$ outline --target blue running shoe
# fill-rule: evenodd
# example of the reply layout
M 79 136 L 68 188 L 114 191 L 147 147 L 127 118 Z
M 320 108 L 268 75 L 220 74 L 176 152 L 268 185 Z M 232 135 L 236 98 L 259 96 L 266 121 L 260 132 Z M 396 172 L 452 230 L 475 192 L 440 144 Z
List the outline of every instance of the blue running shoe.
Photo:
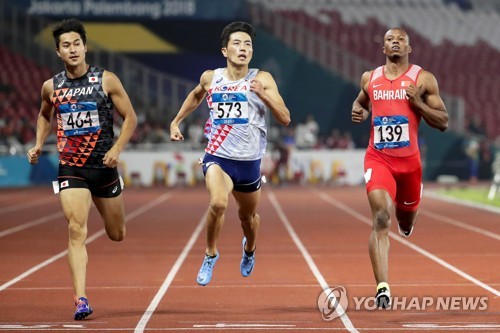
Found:
M 250 276 L 253 271 L 255 263 L 255 251 L 254 249 L 254 253 L 250 256 L 247 255 L 245 251 L 246 237 L 244 237 L 242 243 L 242 259 L 240 265 L 240 271 L 243 277 L 247 277 Z
M 216 263 L 219 258 L 219 253 L 217 252 L 215 257 L 211 257 L 207 255 L 205 255 L 205 257 L 197 277 L 197 283 L 202 286 L 204 286 L 208 284 L 211 280 L 214 267 Z
M 93 309 L 89 306 L 88 301 L 85 297 L 80 297 L 77 301 L 75 298 L 76 311 L 74 315 L 74 319 L 77 320 L 82 320 L 88 316 L 93 313 Z

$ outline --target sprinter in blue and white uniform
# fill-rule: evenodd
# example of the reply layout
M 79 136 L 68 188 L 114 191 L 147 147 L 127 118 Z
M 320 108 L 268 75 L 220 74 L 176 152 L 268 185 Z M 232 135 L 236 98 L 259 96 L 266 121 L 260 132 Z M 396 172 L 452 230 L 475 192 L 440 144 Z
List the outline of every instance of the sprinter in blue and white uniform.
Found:
M 260 200 L 261 186 L 260 164 L 267 146 L 267 132 L 265 118 L 266 113 L 270 111 L 278 122 L 286 126 L 290 123 L 290 113 L 279 93 L 276 83 L 270 73 L 249 68 L 249 63 L 252 59 L 255 34 L 253 26 L 245 22 L 233 22 L 224 28 L 221 35 L 222 53 L 227 60 L 227 67 L 205 71 L 201 76 L 199 84 L 190 92 L 170 126 L 171 141 L 178 141 L 184 139 L 179 127 L 180 123 L 198 107 L 205 97 L 210 109 L 210 116 L 206 128 L 206 135 L 209 140 L 203 160 L 203 169 L 206 185 L 210 195 L 210 203 L 206 220 L 207 236 L 207 245 L 203 262 L 197 277 L 197 283 L 203 286 L 210 282 L 214 266 L 219 258 L 217 243 L 227 207 L 231 191 L 238 205 L 238 213 L 243 231 L 242 256 L 240 267 L 241 274 L 246 278 L 254 270 L 256 242 L 260 219 L 256 211 Z

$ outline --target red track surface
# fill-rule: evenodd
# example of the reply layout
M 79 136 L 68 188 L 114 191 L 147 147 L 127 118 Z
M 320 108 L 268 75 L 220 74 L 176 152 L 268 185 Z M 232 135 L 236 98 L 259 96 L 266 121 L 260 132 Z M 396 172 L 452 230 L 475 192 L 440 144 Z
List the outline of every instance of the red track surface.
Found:
M 367 249 L 371 221 L 364 188 L 306 187 L 272 188 L 268 186 L 264 189 L 259 211 L 262 222 L 258 241 L 256 269 L 250 278 L 242 278 L 239 271 L 242 232 L 236 216 L 235 203 L 231 200 L 219 244 L 220 257 L 211 283 L 206 288 L 196 285 L 196 275 L 202 260 L 205 246 L 205 232 L 202 222 L 207 206 L 208 196 L 203 187 L 187 188 L 128 189 L 124 192 L 128 222 L 126 241 L 117 244 L 107 239 L 95 208 L 91 213 L 89 228 L 87 293 L 95 312 L 85 321 L 73 321 L 73 293 L 66 256 L 67 231 L 58 198 L 46 188 L 0 192 L 0 331 L 21 332 L 31 331 L 158 332 L 179 331 L 186 332 L 205 331 L 318 332 L 327 331 L 378 332 L 407 331 L 420 332 L 461 331 L 500 331 L 500 218 L 497 214 L 424 197 L 417 227 L 411 238 L 404 239 L 397 235 L 397 227 L 393 219 L 389 273 L 392 295 L 407 303 L 394 310 L 371 310 L 372 301 L 356 309 L 355 297 L 374 297 L 375 286 Z M 323 320 L 316 302 L 324 287 L 323 283 L 330 287 L 343 286 L 347 291 L 349 306 L 343 319 Z M 438 309 L 435 303 L 422 311 L 415 302 L 409 309 L 409 303 L 413 296 L 428 297 L 434 302 L 452 297 L 487 297 L 487 310 L 465 310 L 460 304 L 454 309 Z

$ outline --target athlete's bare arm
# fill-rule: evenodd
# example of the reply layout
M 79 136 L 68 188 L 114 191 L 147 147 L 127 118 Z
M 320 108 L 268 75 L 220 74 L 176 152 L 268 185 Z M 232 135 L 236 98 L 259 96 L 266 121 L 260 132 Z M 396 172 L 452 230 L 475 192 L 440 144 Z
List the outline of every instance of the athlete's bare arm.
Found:
M 279 93 L 277 85 L 274 79 L 270 73 L 263 71 L 259 71 L 254 79 L 250 82 L 250 91 L 254 92 L 266 105 L 271 111 L 277 120 L 283 125 L 288 126 L 291 120 L 290 113 L 284 102 L 283 98 Z
M 356 123 L 360 123 L 364 121 L 368 118 L 370 111 L 369 112 L 370 102 L 368 92 L 367 87 L 368 89 L 368 83 L 371 76 L 372 71 L 367 71 L 362 75 L 360 85 L 361 89 L 357 97 L 353 103 L 351 116 L 352 118 L 352 122 Z
M 200 82 L 188 95 L 182 105 L 178 113 L 170 125 L 170 137 L 172 141 L 179 141 L 184 139 L 184 138 L 179 128 L 179 124 L 197 108 L 201 103 L 204 99 L 210 87 L 211 82 L 214 74 L 214 70 L 207 70 L 202 74 L 200 78 Z
M 137 124 L 137 117 L 128 95 L 118 77 L 113 73 L 108 71 L 104 71 L 103 76 L 103 87 L 104 91 L 112 100 L 115 109 L 123 119 L 123 123 L 120 132 L 120 134 L 113 146 L 105 155 L 103 159 L 104 166 L 105 165 L 112 168 L 117 166 L 119 161 L 119 155 L 132 136 Z
M 54 108 L 51 99 L 53 92 L 53 83 L 52 79 L 48 79 L 42 86 L 41 93 L 41 105 L 37 121 L 36 137 L 36 141 L 35 146 L 28 151 L 27 156 L 30 164 L 34 164 L 38 163 L 38 159 L 42 152 L 42 148 L 45 141 L 50 134 L 52 118 L 53 118 Z
M 442 131 L 446 130 L 448 127 L 448 114 L 444 103 L 440 95 L 437 81 L 433 74 L 427 71 L 422 70 L 418 78 L 417 85 L 410 85 L 406 90 L 409 101 L 413 108 L 420 113 L 420 114 L 429 125 Z

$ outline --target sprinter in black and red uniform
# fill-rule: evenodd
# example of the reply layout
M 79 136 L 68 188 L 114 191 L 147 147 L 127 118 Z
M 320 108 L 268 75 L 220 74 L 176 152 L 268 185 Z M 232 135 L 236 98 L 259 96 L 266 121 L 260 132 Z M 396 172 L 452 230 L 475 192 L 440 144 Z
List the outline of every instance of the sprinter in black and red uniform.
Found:
M 88 65 L 85 58 L 86 52 L 86 35 L 83 23 L 71 18 L 59 24 L 53 31 L 57 54 L 64 63 L 65 70 L 44 82 L 41 93 L 42 101 L 37 123 L 36 145 L 28 151 L 28 159 L 31 164 L 36 164 L 42 151 L 42 147 L 51 130 L 51 122 L 55 111 L 57 119 L 57 132 L 59 156 L 59 175 L 58 180 L 62 207 L 68 223 L 69 233 L 68 256 L 74 287 L 76 309 L 74 320 L 82 320 L 93 312 L 88 303 L 85 287 L 87 259 L 85 243 L 87 236 L 87 222 L 92 200 L 104 221 L 105 229 L 109 238 L 115 241 L 123 241 L 125 234 L 125 225 L 122 189 L 117 168 L 120 154 L 132 135 L 137 123 L 136 115 L 128 96 L 117 76 L 109 71 Z M 113 109 L 124 119 L 120 135 L 114 142 L 113 123 Z

